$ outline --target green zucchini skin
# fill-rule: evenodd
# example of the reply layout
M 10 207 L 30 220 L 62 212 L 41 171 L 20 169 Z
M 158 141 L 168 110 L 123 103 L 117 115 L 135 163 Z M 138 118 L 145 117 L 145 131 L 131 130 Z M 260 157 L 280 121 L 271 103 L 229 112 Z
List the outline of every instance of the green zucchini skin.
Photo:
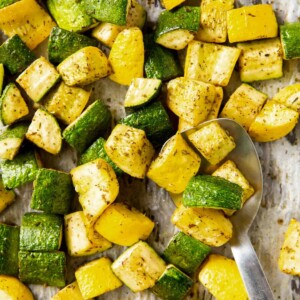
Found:
M 183 205 L 187 207 L 202 207 L 211 208 L 228 209 L 232 209 L 237 210 L 241 208 L 242 202 L 242 196 L 243 190 L 240 186 L 225 179 L 217 176 L 203 175 L 199 175 L 192 178 L 188 184 L 183 194 Z
M 30 212 L 32 213 L 27 213 L 23 216 L 21 225 L 20 234 L 20 250 L 35 251 L 50 251 L 59 250 L 61 242 L 63 221 L 61 217 L 54 214 L 42 213 Z
M 183 71 L 178 59 L 176 52 L 169 49 L 163 47 L 155 43 L 154 38 L 152 34 L 144 34 L 145 56 L 145 61 L 144 65 L 145 73 L 147 78 L 155 78 L 163 80 L 161 81 L 166 81 L 183 75 Z
M 173 264 L 187 274 L 192 275 L 195 273 L 201 264 L 211 251 L 211 247 L 197 240 L 192 237 L 187 235 L 182 232 L 178 232 L 170 241 L 167 247 L 162 254 L 162 258 L 169 263 Z
M 34 182 L 34 188 L 32 196 L 30 205 L 32 209 L 39 210 L 49 213 L 60 214 L 66 214 L 70 211 L 71 202 L 74 198 L 75 192 L 70 174 L 63 172 L 55 170 L 47 169 L 40 169 L 37 174 L 36 178 Z
M 18 0 L 0 0 L 0 9 L 10 5 L 14 3 L 20 1 Z
M 295 22 L 297 23 L 293 23 L 285 24 L 280 26 L 280 35 L 282 47 L 283 48 L 284 58 L 285 60 L 300 58 L 300 22 Z
M 12 75 L 16 74 L 20 72 L 33 62 L 36 58 L 34 54 L 26 45 L 21 39 L 18 35 L 15 35 L 5 41 L 0 47 L 0 63 L 2 63 Z
M 174 131 L 171 122 L 167 113 L 160 101 L 153 103 L 138 110 L 120 120 L 120 123 L 133 127 L 144 130 L 147 136 L 147 137 L 154 147 L 159 147 L 168 139 L 174 134 Z
M 0 133 L 0 141 L 10 138 L 16 138 L 23 139 L 27 130 L 29 126 L 29 124 L 23 122 L 21 123 L 14 124 L 8 127 L 7 128 L 1 135 Z
M 193 280 L 181 271 L 172 265 L 168 265 L 166 269 L 156 283 L 150 290 L 160 298 L 164 300 L 182 300 L 186 296 L 193 284 Z
M 102 134 L 109 128 L 111 120 L 111 113 L 107 106 L 103 104 L 102 100 L 97 100 L 89 106 L 80 116 L 63 131 L 63 137 L 72 147 L 76 149 L 79 154 L 83 153 L 93 142 L 94 140 Z
M 4 224 L 0 224 L 0 274 L 12 275 L 14 276 L 18 275 L 18 258 L 19 244 L 19 240 L 20 228 L 17 226 L 11 226 Z
M 53 27 L 49 37 L 48 50 L 48 57 L 50 62 L 54 64 L 58 64 L 69 56 L 82 48 L 90 46 L 97 46 L 98 42 L 95 40 L 84 35 L 73 32 L 57 27 Z
M 101 158 L 111 165 L 115 172 L 117 176 L 120 176 L 123 172 L 110 158 L 107 154 L 104 147 L 106 141 L 104 138 L 100 137 L 81 155 L 77 165 L 81 165 L 87 163 L 96 159 Z
M 60 251 L 48 252 L 41 252 L 19 251 L 19 277 L 21 281 L 25 283 L 38 284 L 43 284 L 51 286 L 61 287 L 65 287 L 65 278 L 66 260 L 65 253 Z

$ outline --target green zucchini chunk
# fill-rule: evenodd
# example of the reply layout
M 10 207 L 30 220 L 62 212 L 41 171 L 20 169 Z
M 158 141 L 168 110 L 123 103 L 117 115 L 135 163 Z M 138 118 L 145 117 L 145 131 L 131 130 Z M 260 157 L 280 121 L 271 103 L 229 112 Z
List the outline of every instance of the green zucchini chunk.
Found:
M 296 21 L 296 23 L 285 24 L 280 26 L 280 34 L 281 42 L 283 50 L 283 56 L 285 60 L 300 58 L 300 23 Z
M 59 250 L 61 245 L 63 221 L 61 216 L 53 214 L 32 212 L 31 213 L 27 213 L 23 216 L 21 225 L 20 234 L 20 250 L 37 251 L 48 251 Z
M 156 283 L 151 289 L 152 292 L 157 295 L 160 299 L 167 300 L 182 300 L 188 293 L 194 283 L 192 279 L 174 266 L 172 265 L 168 265 L 163 273 Z
M 171 122 L 167 113 L 163 106 L 160 102 L 155 102 L 138 110 L 120 120 L 120 123 L 130 126 L 135 128 L 144 130 L 149 140 L 154 147 L 159 147 L 168 139 L 174 134 L 174 131 Z
M 125 97 L 124 103 L 124 107 L 131 108 L 137 108 L 149 103 L 152 100 L 159 94 L 162 85 L 162 81 L 160 79 L 150 78 L 134 78 L 131 83 Z
M 26 45 L 21 39 L 18 35 L 14 35 L 14 36 L 6 40 L 0 47 L 0 63 L 2 63 L 12 75 L 20 72 L 33 62 L 36 58 L 34 54 Z
M 69 211 L 71 203 L 74 197 L 75 192 L 70 174 L 60 171 L 49 169 L 45 169 L 43 168 L 38 171 L 36 178 L 33 185 L 34 187 L 30 205 L 31 209 L 40 210 L 48 213 L 61 214 L 67 214 Z
M 0 0 L 0 9 L 10 5 L 20 0 Z
M 89 15 L 85 12 L 85 6 L 83 1 L 71 0 L 47 0 L 46 4 L 52 16 L 60 28 L 67 30 L 76 32 L 83 31 L 87 30 L 92 27 L 95 23 L 94 19 Z
M 103 104 L 102 100 L 97 100 L 89 106 L 80 116 L 63 131 L 63 138 L 67 141 L 69 145 L 76 149 L 79 154 L 84 152 L 93 142 L 97 138 L 102 134 L 109 128 L 111 120 L 111 113 L 107 106 Z
M 110 158 L 107 154 L 104 147 L 106 141 L 104 138 L 100 137 L 81 155 L 77 165 L 81 165 L 87 163 L 96 159 L 100 158 L 104 160 L 111 165 L 115 172 L 117 176 L 120 176 L 123 172 Z
M 50 286 L 63 287 L 65 286 L 65 278 L 66 260 L 65 253 L 60 251 L 48 252 L 41 252 L 19 251 L 19 277 L 21 281 L 25 283 L 36 284 L 42 284 Z
M 18 260 L 19 242 L 19 238 L 20 228 L 17 226 L 12 226 L 4 224 L 0 224 L 0 274 L 12 275 L 14 276 L 18 275 Z
M 12 160 L 17 154 L 23 142 L 28 128 L 28 124 L 26 123 L 20 123 L 9 126 L 0 135 L 0 158 L 3 159 L 7 159 Z
M 29 149 L 25 149 L 17 155 L 13 160 L 6 160 L 1 162 L 2 176 L 3 183 L 6 188 L 13 189 L 18 187 L 28 182 L 32 182 L 35 179 L 40 166 L 40 163 L 37 156 L 36 157 L 35 151 Z
M 184 206 L 189 207 L 202 207 L 209 208 L 228 209 L 232 209 L 237 210 L 241 208 L 242 202 L 242 196 L 243 190 L 240 186 L 225 179 L 217 176 L 203 175 L 198 175 L 191 179 L 183 193 L 183 197 L 182 202 Z
M 183 75 L 183 71 L 181 66 L 176 52 L 172 50 L 163 47 L 155 43 L 152 33 L 144 35 L 145 55 L 145 61 L 144 65 L 145 73 L 147 78 L 155 78 L 163 80 L 161 81 L 166 81 Z
M 126 25 L 126 21 L 128 12 L 131 2 L 130 0 L 83 0 L 86 10 L 89 15 L 102 22 L 106 22 L 111 23 L 118 25 Z
M 183 233 L 184 232 L 179 232 L 171 239 L 167 247 L 164 251 L 162 257 L 164 260 L 172 264 L 173 264 L 184 272 L 190 275 L 193 275 L 207 256 L 211 251 L 211 248 L 200 241 L 195 239 L 192 237 Z
M 97 46 L 98 42 L 95 40 L 84 35 L 73 32 L 57 27 L 53 27 L 49 37 L 48 50 L 48 57 L 50 62 L 54 64 L 58 64 L 66 58 L 80 49 L 85 47 L 92 46 Z

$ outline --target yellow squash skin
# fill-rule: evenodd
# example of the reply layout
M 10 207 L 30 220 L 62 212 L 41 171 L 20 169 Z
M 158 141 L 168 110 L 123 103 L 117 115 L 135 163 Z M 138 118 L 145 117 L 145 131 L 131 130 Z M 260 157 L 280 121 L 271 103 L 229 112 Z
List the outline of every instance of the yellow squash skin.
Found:
M 55 295 L 50 299 L 53 300 L 92 300 L 92 298 L 88 299 L 84 299 L 82 295 L 78 286 L 78 282 L 77 284 L 76 280 L 61 290 Z

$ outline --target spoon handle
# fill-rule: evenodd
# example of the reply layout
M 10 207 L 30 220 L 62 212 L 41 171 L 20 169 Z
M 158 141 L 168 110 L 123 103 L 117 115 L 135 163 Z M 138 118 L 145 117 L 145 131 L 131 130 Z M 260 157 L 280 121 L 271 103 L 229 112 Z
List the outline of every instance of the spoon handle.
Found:
M 266 278 L 262 268 L 255 251 L 247 234 L 240 234 L 235 236 L 230 243 L 232 252 L 238 267 L 246 288 L 250 300 L 273 300 L 274 298 L 272 291 Z

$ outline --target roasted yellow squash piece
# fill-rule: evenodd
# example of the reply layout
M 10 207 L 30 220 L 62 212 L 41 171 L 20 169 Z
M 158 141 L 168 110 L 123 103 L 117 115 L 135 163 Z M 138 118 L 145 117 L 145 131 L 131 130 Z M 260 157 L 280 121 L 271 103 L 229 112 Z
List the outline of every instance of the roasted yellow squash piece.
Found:
M 78 286 L 78 284 L 76 280 L 61 290 L 50 299 L 53 300 L 85 300 L 82 295 Z M 89 299 L 85 299 L 88 300 L 92 300 L 91 298 Z

